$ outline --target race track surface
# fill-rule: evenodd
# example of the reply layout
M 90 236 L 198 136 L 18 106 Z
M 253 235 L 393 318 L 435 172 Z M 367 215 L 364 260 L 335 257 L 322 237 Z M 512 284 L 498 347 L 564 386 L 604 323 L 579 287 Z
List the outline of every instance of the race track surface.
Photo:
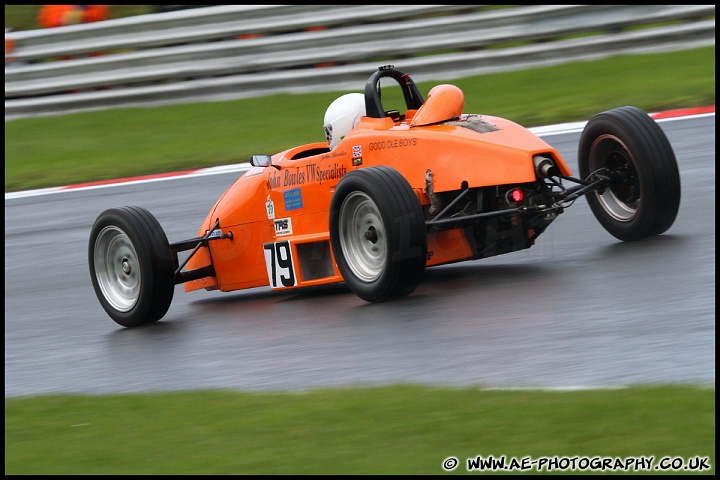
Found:
M 6 198 L 5 205 L 5 397 L 58 393 L 103 393 L 216 388 L 255 391 L 402 383 L 509 388 L 553 388 L 608 387 L 655 383 L 715 384 L 715 114 L 660 121 L 675 150 L 681 171 L 682 199 L 678 219 L 665 235 L 635 243 L 621 243 L 603 230 L 582 198 L 566 211 L 529 250 L 489 259 L 428 269 L 424 281 L 412 296 L 390 303 L 368 304 L 353 295 L 344 284 L 289 293 L 272 292 L 267 287 L 238 292 L 185 292 L 180 284 L 166 318 L 145 328 L 125 329 L 115 324 L 101 308 L 92 289 L 87 264 L 87 243 L 92 222 L 105 208 L 133 204 L 144 206 L 158 218 L 171 242 L 194 236 L 210 207 L 240 173 L 207 174 Z M 576 171 L 578 130 L 544 136 Z

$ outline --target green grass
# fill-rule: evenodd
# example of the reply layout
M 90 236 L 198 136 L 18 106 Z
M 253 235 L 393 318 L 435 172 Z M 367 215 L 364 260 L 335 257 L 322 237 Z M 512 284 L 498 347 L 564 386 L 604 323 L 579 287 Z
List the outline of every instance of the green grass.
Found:
M 441 462 L 451 455 L 461 460 L 456 473 L 466 473 L 466 459 L 481 456 L 534 457 L 620 457 L 641 456 L 694 458 L 707 456 L 714 474 L 715 450 L 715 389 L 711 388 L 664 386 L 588 391 L 503 391 L 468 388 L 435 388 L 415 386 L 398 386 L 361 389 L 332 389 L 298 393 L 182 392 L 144 395 L 74 396 L 69 395 L 5 399 L 5 474 L 442 474 Z
M 282 95 L 230 101 L 176 105 L 148 108 L 131 108 L 5 121 L 5 192 L 16 191 L 123 177 L 245 162 L 251 154 L 274 153 L 296 145 L 323 140 L 322 121 L 326 107 L 343 91 L 322 94 Z M 625 105 L 635 105 L 649 112 L 675 108 L 715 105 L 715 46 L 686 51 L 646 55 L 620 56 L 598 61 L 576 63 L 525 71 L 469 77 L 450 82 L 462 88 L 466 97 L 465 112 L 486 114 L 508 118 L 528 127 L 562 122 L 586 120 L 599 111 Z M 419 83 L 420 91 L 426 95 L 430 88 L 439 82 Z

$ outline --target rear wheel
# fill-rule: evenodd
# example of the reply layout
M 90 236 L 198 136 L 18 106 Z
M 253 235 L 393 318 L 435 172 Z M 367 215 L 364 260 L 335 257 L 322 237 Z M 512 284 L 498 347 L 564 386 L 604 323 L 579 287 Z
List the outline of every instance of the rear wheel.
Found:
M 330 234 L 333 252 L 339 269 L 346 283 L 359 297 L 369 302 L 379 302 L 411 294 L 419 284 L 425 267 L 427 247 L 424 218 L 420 203 L 409 184 L 400 173 L 389 167 L 374 167 L 348 172 L 338 184 L 331 203 L 330 218 Z
M 585 179 L 593 173 L 609 176 L 612 182 L 605 188 L 586 195 L 589 206 L 600 223 L 611 234 L 622 241 L 632 241 L 664 233 L 673 224 L 679 209 L 681 190 L 678 166 L 671 145 L 659 125 L 643 111 L 635 107 L 627 106 L 603 112 L 590 119 L 581 135 L 578 156 L 580 175 Z
M 100 214 L 92 227 L 88 249 L 88 258 L 92 283 L 96 294 L 103 308 L 114 321 L 123 327 L 134 327 L 156 321 L 163 317 L 169 308 L 174 292 L 174 263 L 167 238 L 162 228 L 153 215 L 143 208 L 135 206 L 109 209 Z

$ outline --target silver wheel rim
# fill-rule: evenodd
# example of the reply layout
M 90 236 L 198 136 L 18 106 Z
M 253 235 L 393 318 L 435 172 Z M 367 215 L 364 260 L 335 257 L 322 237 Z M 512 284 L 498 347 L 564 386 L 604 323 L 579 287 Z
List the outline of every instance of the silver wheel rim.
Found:
M 140 294 L 142 279 L 137 254 L 132 243 L 127 235 L 122 230 L 115 226 L 107 226 L 101 230 L 96 239 L 94 251 L 95 273 L 98 284 L 107 302 L 117 311 L 126 312 L 132 309 L 137 302 Z
M 615 220 L 621 222 L 630 222 L 636 217 L 641 200 L 640 187 L 637 181 L 637 176 L 627 148 L 616 136 L 605 135 L 597 138 L 593 144 L 590 155 L 590 173 L 600 169 L 617 170 L 621 169 L 627 172 L 628 181 L 612 185 L 607 188 L 601 193 L 595 193 L 603 209 Z
M 369 196 L 361 192 L 352 192 L 343 201 L 339 214 L 339 235 L 340 243 L 345 260 L 356 277 L 366 282 L 371 282 L 378 278 L 382 272 L 387 260 L 387 238 L 385 228 L 379 211 L 376 205 Z

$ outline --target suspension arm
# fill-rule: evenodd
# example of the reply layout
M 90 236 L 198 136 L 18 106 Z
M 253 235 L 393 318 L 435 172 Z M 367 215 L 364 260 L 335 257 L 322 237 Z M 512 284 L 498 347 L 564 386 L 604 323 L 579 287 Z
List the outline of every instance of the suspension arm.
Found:
M 566 194 L 556 205 L 562 202 L 568 202 L 573 201 L 580 197 L 585 195 L 590 192 L 603 188 L 609 184 L 611 180 L 609 177 L 603 176 L 599 176 L 600 178 L 587 184 L 571 188 L 566 191 Z
M 213 266 L 209 265 L 192 271 L 182 272 L 182 269 L 186 266 L 189 261 L 202 246 L 208 246 L 210 241 L 225 239 L 232 239 L 234 235 L 230 232 L 220 235 L 213 235 L 213 232 L 219 228 L 220 223 L 219 218 L 212 228 L 203 236 L 171 243 L 170 246 L 171 250 L 175 256 L 175 264 L 178 265 L 178 252 L 185 251 L 192 249 L 190 254 L 178 268 L 174 271 L 175 283 L 177 284 L 210 276 L 214 276 L 215 272 Z

